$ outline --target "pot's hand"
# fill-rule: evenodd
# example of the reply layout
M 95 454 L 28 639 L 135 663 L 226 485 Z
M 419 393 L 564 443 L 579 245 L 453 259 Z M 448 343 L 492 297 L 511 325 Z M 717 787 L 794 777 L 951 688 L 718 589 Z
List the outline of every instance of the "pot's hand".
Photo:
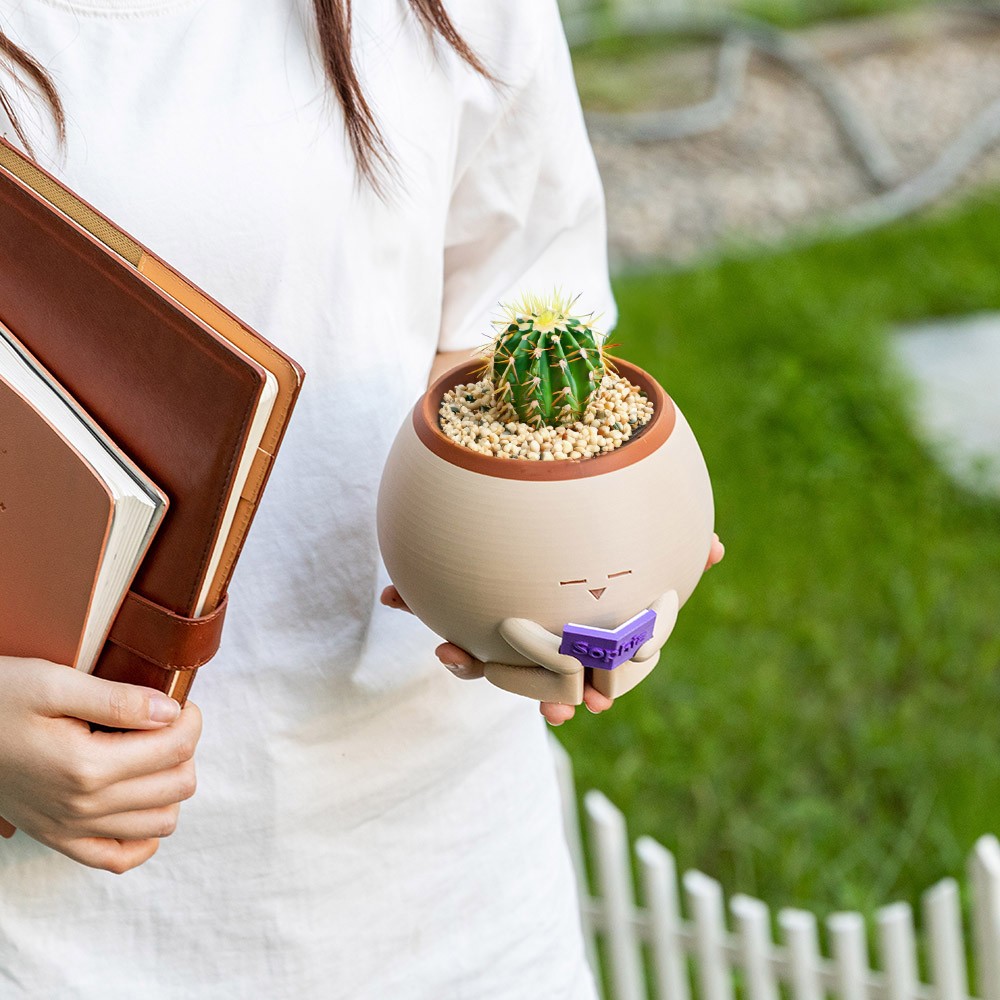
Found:
M 434 650 L 439 659 L 454 675 L 462 679 L 476 679 L 484 677 L 484 664 L 456 645 L 445 642 Z M 558 726 L 575 715 L 575 706 L 556 703 L 541 702 L 539 711 L 551 725 Z M 584 704 L 590 712 L 597 714 L 611 707 L 613 700 L 600 693 L 587 683 L 584 690 Z M 389 586 L 382 592 L 380 601 L 384 605 L 411 613 L 394 586 Z M 571 657 L 562 657 L 573 664 L 572 673 L 581 668 L 579 661 Z M 528 622 L 548 635 L 553 635 L 535 623 Z M 535 641 L 545 643 L 544 639 L 535 634 Z M 557 656 L 559 642 L 557 638 L 555 645 Z M 534 658 L 532 654 L 526 653 L 529 658 Z
M 582 663 L 576 658 L 560 652 L 561 638 L 532 620 L 520 618 L 507 618 L 502 621 L 498 631 L 509 645 L 528 659 L 551 671 L 564 675 L 572 675 L 583 669 Z
M 663 646 L 671 634 L 677 621 L 679 606 L 679 599 L 676 591 L 672 590 L 664 594 L 651 604 L 649 610 L 655 611 L 656 617 L 653 634 L 635 653 L 631 659 L 637 662 L 644 662 L 658 655 Z

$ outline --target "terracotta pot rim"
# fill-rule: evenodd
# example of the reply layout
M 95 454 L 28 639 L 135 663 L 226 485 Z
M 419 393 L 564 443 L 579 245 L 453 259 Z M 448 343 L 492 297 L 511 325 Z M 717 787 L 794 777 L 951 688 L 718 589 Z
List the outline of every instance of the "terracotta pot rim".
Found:
M 482 366 L 481 362 L 471 359 L 443 373 L 430 387 L 412 411 L 413 427 L 420 441 L 433 453 L 451 464 L 479 474 L 507 479 L 538 481 L 561 481 L 605 474 L 639 462 L 662 446 L 670 436 L 676 423 L 676 409 L 673 402 L 656 380 L 635 364 L 615 358 L 615 367 L 654 402 L 653 419 L 622 446 L 606 454 L 578 460 L 568 459 L 547 462 L 504 458 L 476 453 L 454 442 L 443 433 L 438 422 L 438 412 L 441 398 L 446 391 L 466 381 Z

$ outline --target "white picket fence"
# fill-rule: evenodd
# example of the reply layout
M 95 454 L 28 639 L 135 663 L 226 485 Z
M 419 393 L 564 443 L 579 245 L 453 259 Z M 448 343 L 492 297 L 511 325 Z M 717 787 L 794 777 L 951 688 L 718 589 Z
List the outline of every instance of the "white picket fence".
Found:
M 589 954 L 596 978 L 609 984 L 608 1000 L 736 1000 L 825 1000 L 970 1000 L 970 983 L 958 885 L 954 879 L 943 880 L 923 894 L 923 945 L 929 983 L 922 982 L 913 913 L 908 903 L 894 903 L 876 911 L 875 926 L 879 970 L 870 967 L 865 920 L 859 913 L 836 913 L 826 920 L 829 958 L 820 952 L 818 920 L 810 911 L 783 908 L 776 916 L 782 942 L 773 942 L 770 911 L 763 902 L 741 894 L 728 901 L 732 928 L 728 929 L 721 885 L 703 873 L 688 870 L 679 881 L 673 855 L 653 839 L 642 837 L 633 845 L 644 905 L 635 904 L 631 853 L 623 816 L 602 793 L 590 790 L 583 799 L 595 886 L 589 887 L 572 770 L 567 753 L 556 744 L 566 828 L 576 867 Z M 972 895 L 972 955 L 981 1000 L 1000 1000 L 1000 841 L 985 835 L 976 844 L 968 866 Z

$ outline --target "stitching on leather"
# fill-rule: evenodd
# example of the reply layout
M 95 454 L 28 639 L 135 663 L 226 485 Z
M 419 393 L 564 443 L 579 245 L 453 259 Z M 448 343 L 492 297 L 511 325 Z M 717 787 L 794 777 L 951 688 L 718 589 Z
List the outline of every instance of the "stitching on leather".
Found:
M 237 543 L 232 549 L 230 556 L 226 559 L 222 574 L 223 582 L 227 581 L 245 542 L 249 527 L 256 510 L 256 505 L 252 505 L 249 509 L 242 514 L 237 513 L 237 517 L 241 522 L 238 527 L 234 518 L 233 533 L 238 530 Z
M 165 670 L 180 671 L 189 671 L 198 669 L 208 663 L 218 651 L 218 646 L 205 658 L 192 663 L 182 664 L 175 664 L 151 657 L 146 653 L 129 644 L 117 639 L 109 639 L 113 644 L 139 657 L 143 660 Z

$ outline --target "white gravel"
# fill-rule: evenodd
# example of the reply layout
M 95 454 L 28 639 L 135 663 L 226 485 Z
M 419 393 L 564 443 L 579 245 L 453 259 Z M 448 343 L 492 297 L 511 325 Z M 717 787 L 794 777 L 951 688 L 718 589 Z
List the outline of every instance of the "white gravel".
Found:
M 439 413 L 439 421 L 442 431 L 455 442 L 475 452 L 502 458 L 533 460 L 578 460 L 613 451 L 624 443 L 653 417 L 653 405 L 640 389 L 618 374 L 605 374 L 581 420 L 560 425 L 535 427 L 519 421 L 510 405 L 496 406 L 493 382 L 489 379 L 460 385 L 443 395 Z

